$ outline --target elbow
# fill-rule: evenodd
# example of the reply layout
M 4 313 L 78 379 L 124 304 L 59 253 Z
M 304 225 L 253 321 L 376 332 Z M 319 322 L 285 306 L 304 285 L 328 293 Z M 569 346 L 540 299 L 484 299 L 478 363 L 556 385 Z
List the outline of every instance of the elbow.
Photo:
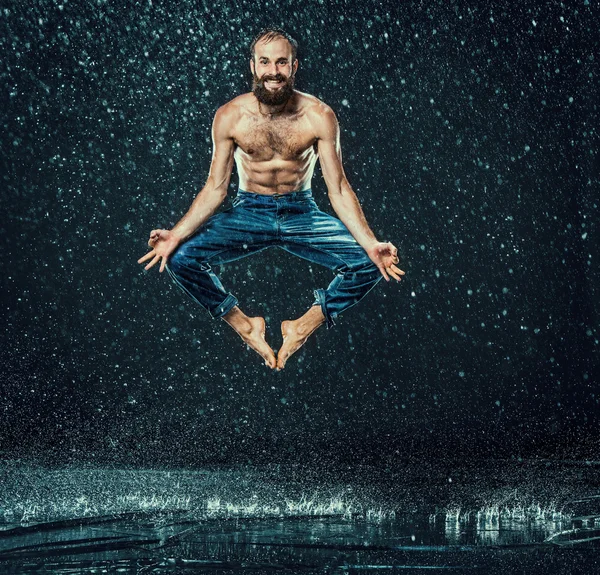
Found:
M 217 188 L 219 189 L 215 189 L 215 194 L 217 198 L 218 196 L 219 203 L 221 203 L 226 199 L 227 195 L 227 188 Z
M 228 182 L 224 182 L 218 183 L 209 178 L 204 188 L 204 191 L 209 194 L 216 199 L 220 200 L 220 202 L 224 201 L 227 196 L 228 190 Z
M 327 184 L 329 198 L 339 198 L 352 191 L 352 190 L 348 182 L 344 177 L 338 181 L 333 182 Z

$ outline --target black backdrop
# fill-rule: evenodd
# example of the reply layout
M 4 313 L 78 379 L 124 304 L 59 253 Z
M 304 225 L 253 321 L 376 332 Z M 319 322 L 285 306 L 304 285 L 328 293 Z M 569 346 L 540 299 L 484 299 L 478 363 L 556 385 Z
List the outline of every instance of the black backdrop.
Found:
M 0 11 L 2 127 L 2 356 L 1 448 L 5 456 L 62 462 L 75 460 L 143 464 L 198 464 L 209 461 L 345 460 L 416 456 L 519 456 L 594 457 L 598 443 L 598 132 L 598 7 L 589 1 L 504 3 L 433 2 L 139 2 L 37 0 L 5 4 Z M 268 24 L 282 25 L 300 42 L 297 89 L 316 95 L 334 108 L 341 125 L 345 171 L 377 236 L 399 246 L 406 277 L 400 284 L 383 283 L 330 330 L 322 328 L 279 374 L 270 372 L 224 323 L 214 321 L 155 268 L 146 273 L 135 261 L 145 253 L 149 230 L 176 224 L 206 180 L 211 154 L 210 126 L 217 107 L 251 87 L 247 47 L 260 28 Z M 269 341 L 279 348 L 279 321 L 300 315 L 312 301 L 312 289 L 328 284 L 330 274 L 276 249 L 222 268 L 220 277 L 250 315 L 266 315 Z M 322 209 L 331 211 L 321 173 L 316 173 L 312 189 Z

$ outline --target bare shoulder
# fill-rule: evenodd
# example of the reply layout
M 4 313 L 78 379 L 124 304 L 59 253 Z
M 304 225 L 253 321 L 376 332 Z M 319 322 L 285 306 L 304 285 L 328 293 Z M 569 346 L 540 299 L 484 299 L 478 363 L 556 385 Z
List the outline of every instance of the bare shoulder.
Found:
M 237 119 L 247 116 L 255 115 L 254 109 L 256 100 L 252 92 L 239 95 L 225 104 L 222 108 L 227 108 L 229 114 L 233 116 Z
M 337 130 L 338 122 L 335 114 L 332 108 L 315 96 L 298 92 L 304 101 L 304 108 L 307 116 L 319 137 L 324 138 L 329 136 Z
M 299 108 L 303 109 L 306 113 L 318 119 L 322 120 L 335 115 L 331 107 L 315 96 L 313 95 L 295 90 L 295 94 L 298 99 Z
M 237 97 L 222 105 L 216 110 L 214 121 L 216 126 L 217 126 L 221 129 L 228 131 L 232 131 L 238 121 L 243 113 L 243 110 L 246 102 L 243 95 Z

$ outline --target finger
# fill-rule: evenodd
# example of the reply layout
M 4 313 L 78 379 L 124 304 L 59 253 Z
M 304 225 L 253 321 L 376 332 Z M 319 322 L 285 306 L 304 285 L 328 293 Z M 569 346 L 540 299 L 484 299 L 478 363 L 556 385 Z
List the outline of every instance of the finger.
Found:
M 401 276 L 392 270 L 391 266 L 390 268 L 387 269 L 388 272 L 391 277 L 398 281 L 401 281 Z
M 137 263 L 141 263 L 140 264 L 146 261 L 155 255 L 155 251 L 153 249 L 152 251 L 146 254 L 146 255 L 139 259 Z
M 390 255 L 394 263 L 398 263 L 399 260 L 398 255 L 398 251 L 396 247 L 390 242 L 387 243 Z
M 397 267 L 398 266 L 392 265 L 389 267 L 395 272 L 401 275 L 405 275 L 405 272 Z
M 159 261 L 161 257 L 160 255 L 156 255 L 152 261 L 145 267 L 145 270 L 149 270 L 152 267 Z
M 379 265 L 378 267 L 384 278 L 389 282 L 390 280 L 388 275 L 383 265 Z
M 163 257 L 161 263 L 161 265 L 159 271 L 161 273 L 163 272 L 166 266 L 167 258 Z

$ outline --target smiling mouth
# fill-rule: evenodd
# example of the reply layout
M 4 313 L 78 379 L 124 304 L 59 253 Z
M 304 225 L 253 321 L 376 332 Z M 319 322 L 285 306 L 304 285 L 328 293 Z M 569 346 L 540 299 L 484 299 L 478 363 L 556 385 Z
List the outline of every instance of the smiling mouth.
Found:
M 265 85 L 272 86 L 279 86 L 283 84 L 284 83 L 280 81 L 268 80 L 264 82 Z

